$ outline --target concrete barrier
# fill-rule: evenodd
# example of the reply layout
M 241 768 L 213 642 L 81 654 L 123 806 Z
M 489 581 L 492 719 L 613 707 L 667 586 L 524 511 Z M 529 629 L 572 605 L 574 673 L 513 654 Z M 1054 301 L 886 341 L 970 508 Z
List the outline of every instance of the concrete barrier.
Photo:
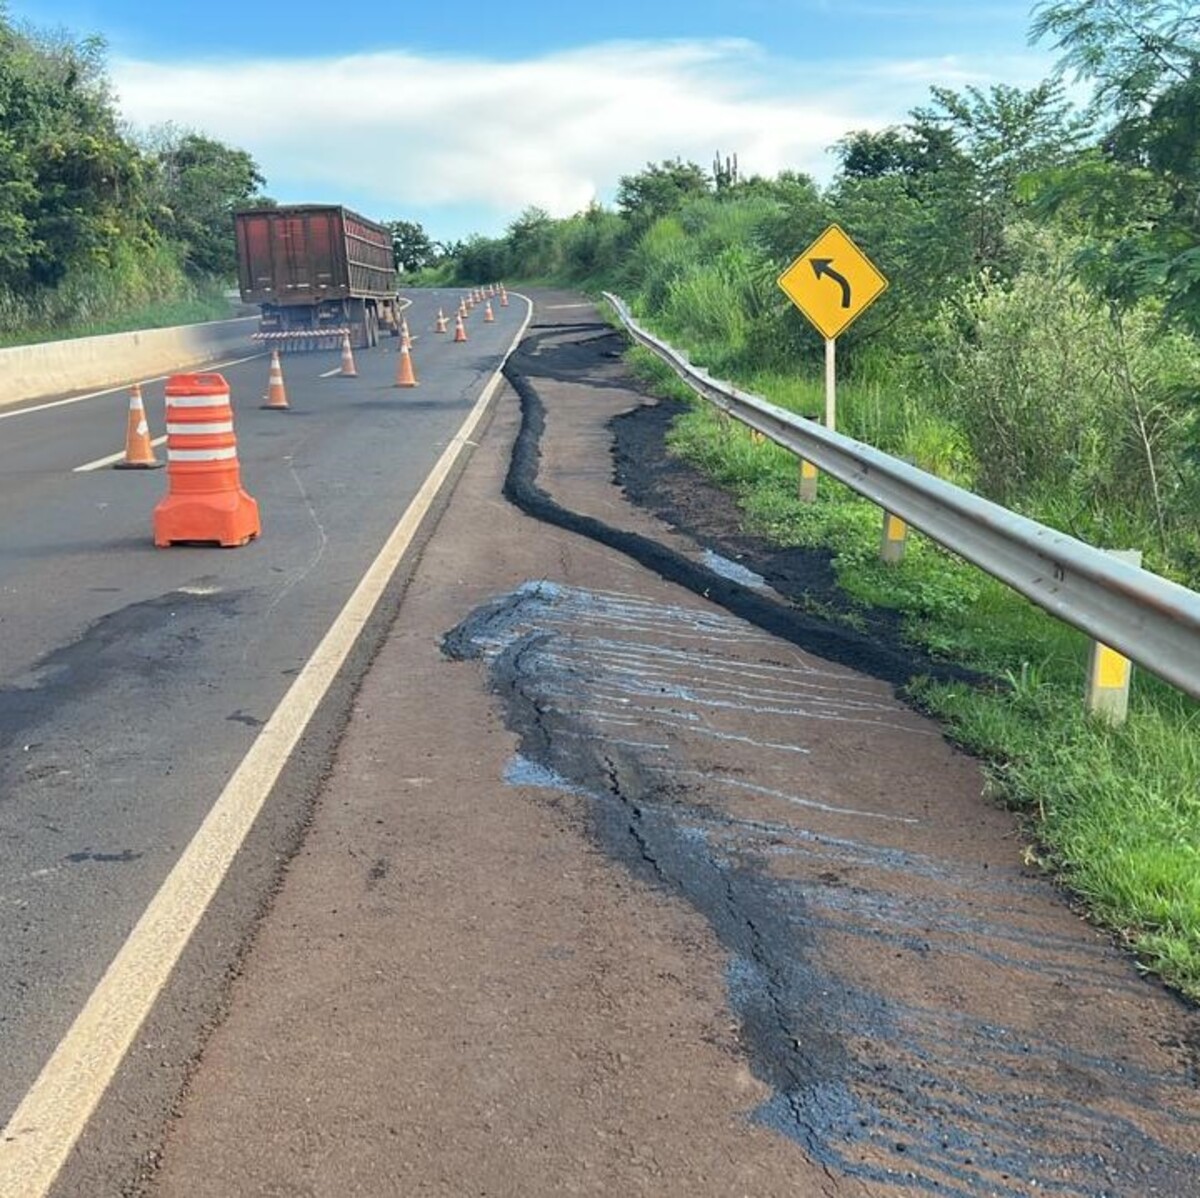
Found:
M 238 351 L 253 352 L 256 347 L 249 339 L 257 327 L 257 316 L 237 319 L 80 338 L 0 349 L 0 407 L 25 400 L 137 381 L 181 370 L 225 356 L 238 356 Z

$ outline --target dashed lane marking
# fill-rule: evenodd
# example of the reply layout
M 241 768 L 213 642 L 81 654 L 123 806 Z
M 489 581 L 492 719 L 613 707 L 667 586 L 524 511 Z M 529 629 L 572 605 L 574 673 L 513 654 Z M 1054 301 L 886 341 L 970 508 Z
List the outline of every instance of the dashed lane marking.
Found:
M 125 450 L 118 452 L 74 468 L 72 472 L 81 472 L 92 471 L 115 463 L 125 458 Z M 153 439 L 150 443 L 152 447 L 160 446 L 168 440 L 166 435 Z

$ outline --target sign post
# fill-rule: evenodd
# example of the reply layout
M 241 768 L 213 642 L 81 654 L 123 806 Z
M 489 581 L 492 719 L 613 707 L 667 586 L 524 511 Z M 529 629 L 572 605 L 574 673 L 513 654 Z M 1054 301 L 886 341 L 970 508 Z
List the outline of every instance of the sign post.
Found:
M 842 229 L 836 224 L 830 226 L 779 275 L 778 285 L 825 339 L 825 427 L 836 432 L 836 338 L 886 290 L 889 282 Z M 815 497 L 815 473 L 809 463 L 801 462 L 801 499 L 808 501 Z M 813 472 L 806 476 L 805 467 Z
M 825 340 L 825 427 L 832 431 L 836 431 L 836 339 L 828 336 Z

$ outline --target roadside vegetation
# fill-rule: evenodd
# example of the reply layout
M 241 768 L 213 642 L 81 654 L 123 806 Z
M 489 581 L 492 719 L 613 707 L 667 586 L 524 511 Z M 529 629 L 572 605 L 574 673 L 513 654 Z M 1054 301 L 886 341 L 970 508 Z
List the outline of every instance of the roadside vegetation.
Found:
M 169 127 L 136 134 L 124 128 L 106 77 L 103 42 L 96 38 L 77 39 L 62 31 L 50 33 L 15 25 L 0 9 L 0 345 L 187 322 L 230 315 L 225 293 L 236 275 L 231 213 L 237 205 L 265 201 L 258 191 L 265 182 L 250 154 L 194 132 Z
M 251 154 L 195 131 L 171 126 L 133 131 L 123 122 L 108 81 L 103 40 L 16 24 L 0 2 L 0 346 L 220 319 L 232 315 L 229 293 L 237 285 L 233 213 L 241 208 L 272 205 L 263 175 Z M 403 280 L 437 267 L 451 272 L 458 247 L 436 245 L 416 221 L 390 220 L 394 260 Z
M 561 221 L 529 208 L 498 238 L 471 238 L 423 276 L 438 283 L 523 279 L 619 290 L 644 320 L 716 374 L 809 417 L 822 414 L 821 341 L 775 286 L 776 275 L 833 220 L 842 225 L 889 277 L 891 290 L 839 340 L 839 429 L 1099 547 L 1142 549 L 1148 569 L 1200 588 L 1200 78 L 1200 20 L 1189 7 L 1148 0 L 1064 0 L 1034 9 L 1032 36 L 1058 49 L 1064 68 L 1094 85 L 1089 107 L 1072 107 L 1058 78 L 1032 88 L 937 89 L 903 126 L 849 133 L 836 146 L 839 170 L 826 188 L 797 173 L 743 178 L 735 159 L 718 156 L 709 169 L 676 158 L 621 179 L 614 209 L 597 205 Z M 993 794 L 1028 815 L 1028 860 L 1052 870 L 1154 970 L 1185 993 L 1200 999 L 1200 706 L 1136 671 L 1128 723 L 1116 730 L 1082 712 L 1086 639 L 919 536 L 898 568 L 878 563 L 879 511 L 825 478 L 815 505 L 798 503 L 795 460 L 689 400 L 670 445 L 737 494 L 748 527 L 782 544 L 826 548 L 846 599 L 835 617 L 853 622 L 871 605 L 897 610 L 910 641 L 981 671 L 991 682 L 976 686 L 912 682 L 912 696 L 983 760 Z M 645 355 L 633 352 L 634 366 L 667 395 L 680 386 Z

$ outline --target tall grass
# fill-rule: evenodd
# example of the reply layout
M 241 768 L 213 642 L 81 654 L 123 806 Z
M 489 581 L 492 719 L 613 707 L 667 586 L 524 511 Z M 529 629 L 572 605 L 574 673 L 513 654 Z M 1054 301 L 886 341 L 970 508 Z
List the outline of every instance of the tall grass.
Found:
M 64 338 L 204 321 L 229 315 L 230 305 L 217 281 L 195 282 L 185 275 L 172 248 L 161 245 L 139 249 L 123 245 L 112 261 L 70 274 L 54 289 L 21 294 L 0 290 L 0 345 L 12 345 Z

